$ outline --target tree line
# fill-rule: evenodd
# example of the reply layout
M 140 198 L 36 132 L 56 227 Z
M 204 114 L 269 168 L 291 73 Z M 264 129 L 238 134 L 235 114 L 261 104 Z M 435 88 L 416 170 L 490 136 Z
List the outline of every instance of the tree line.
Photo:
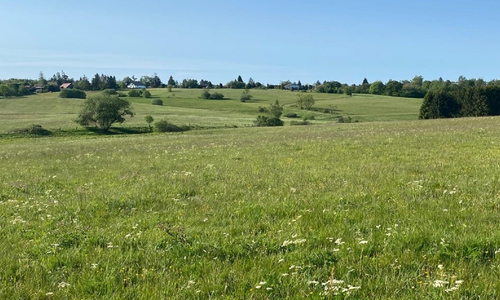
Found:
M 462 86 L 459 85 L 452 89 L 431 90 L 426 94 L 420 110 L 419 119 L 426 119 L 447 118 L 464 117 L 495 116 L 500 115 L 500 81 L 494 81 L 487 84 L 473 84 L 470 82 Z
M 482 86 L 497 84 L 496 80 L 487 83 L 482 79 L 467 79 L 461 75 L 456 82 L 440 78 L 436 80 L 426 80 L 421 76 L 416 76 L 412 79 L 397 81 L 392 79 L 384 83 L 378 80 L 371 83 L 365 78 L 360 84 L 348 84 L 335 81 L 318 81 L 313 84 L 304 84 L 300 82 L 282 81 L 278 84 L 264 84 L 255 81 L 250 77 L 246 83 L 241 76 L 224 84 L 220 83 L 216 84 L 204 79 L 199 80 L 186 78 L 180 81 L 175 80 L 171 75 L 166 83 L 155 73 L 150 76 L 143 76 L 139 78 L 131 75 L 119 80 L 114 76 L 96 73 L 91 79 L 85 75 L 75 80 L 62 71 L 47 79 L 41 71 L 37 80 L 27 79 L 18 79 L 0 80 L 0 96 L 6 97 L 26 95 L 35 92 L 58 92 L 62 83 L 72 83 L 74 88 L 86 91 L 94 91 L 110 89 L 126 89 L 131 82 L 140 83 L 150 88 L 203 88 L 260 89 L 284 89 L 304 91 L 312 91 L 320 93 L 331 93 L 351 95 L 356 93 L 416 98 L 424 98 L 429 91 L 445 91 L 449 92 L 461 89 L 465 86 Z

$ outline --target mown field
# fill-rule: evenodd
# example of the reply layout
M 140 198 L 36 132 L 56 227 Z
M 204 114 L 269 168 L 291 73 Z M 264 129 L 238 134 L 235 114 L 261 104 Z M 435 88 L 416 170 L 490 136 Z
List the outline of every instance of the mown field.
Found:
M 363 122 L 367 120 L 403 118 L 415 119 L 418 109 L 388 114 L 389 108 L 356 108 L 350 99 L 332 98 L 324 101 L 359 119 L 361 123 L 339 124 L 332 122 L 310 126 L 287 126 L 280 128 L 223 128 L 174 134 L 118 135 L 99 137 L 78 137 L 74 136 L 8 139 L 0 145 L 0 299 L 406 299 L 497 299 L 500 295 L 500 230 L 500 118 L 478 118 L 428 121 Z M 184 100 L 170 98 L 172 103 L 159 108 L 137 100 L 133 106 L 139 111 L 161 117 L 161 108 L 169 120 L 189 115 L 208 124 L 225 124 L 242 125 L 249 123 L 258 114 L 241 110 L 240 105 L 258 106 L 260 102 L 235 105 L 221 111 L 218 122 L 202 118 L 212 102 L 199 103 L 187 96 Z M 30 119 L 49 128 L 78 111 L 47 98 L 53 108 L 38 103 L 39 111 L 54 112 L 53 118 L 43 113 Z M 10 113 L 2 99 L 3 130 L 24 117 Z M 174 91 L 178 98 L 192 91 Z M 175 101 L 184 102 L 174 114 Z
M 295 92 L 276 90 L 251 90 L 252 100 L 243 104 L 239 99 L 243 90 L 217 89 L 210 90 L 223 93 L 226 100 L 204 100 L 199 98 L 203 90 L 197 89 L 173 89 L 171 93 L 164 89 L 150 89 L 153 98 L 149 99 L 141 98 L 125 98 L 132 102 L 134 111 L 136 115 L 117 127 L 147 127 L 144 117 L 149 114 L 156 120 L 165 119 L 177 125 L 189 125 L 193 127 L 211 128 L 252 126 L 254 121 L 259 114 L 258 110 L 259 106 L 267 107 L 277 99 L 284 105 L 284 114 L 294 112 L 301 116 L 308 114 L 314 115 L 315 119 L 313 123 L 319 124 L 336 122 L 339 116 L 350 117 L 361 122 L 392 120 L 414 120 L 418 118 L 418 113 L 423 99 L 414 99 L 367 95 L 357 95 L 350 97 L 343 95 L 313 93 L 316 103 L 314 107 L 320 110 L 311 112 L 301 111 L 295 106 L 299 94 Z M 83 101 L 79 99 L 62 99 L 58 97 L 59 93 L 45 93 L 19 98 L 0 99 L 0 134 L 35 124 L 40 125 L 49 130 L 80 130 L 83 129 L 74 123 Z M 164 102 L 163 106 L 151 105 L 152 99 L 160 99 Z M 293 119 L 283 118 L 287 125 Z M 333 113 L 323 113 L 328 109 Z M 90 96 L 94 92 L 87 92 Z

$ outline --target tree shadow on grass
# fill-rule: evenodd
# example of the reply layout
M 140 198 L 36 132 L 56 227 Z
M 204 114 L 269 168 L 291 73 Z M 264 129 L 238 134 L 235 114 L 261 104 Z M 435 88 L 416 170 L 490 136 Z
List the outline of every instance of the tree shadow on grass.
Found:
M 93 133 L 97 135 L 110 135 L 131 134 L 139 134 L 150 133 L 151 131 L 146 127 L 113 127 L 105 131 L 101 129 L 94 127 L 86 127 L 86 130 Z

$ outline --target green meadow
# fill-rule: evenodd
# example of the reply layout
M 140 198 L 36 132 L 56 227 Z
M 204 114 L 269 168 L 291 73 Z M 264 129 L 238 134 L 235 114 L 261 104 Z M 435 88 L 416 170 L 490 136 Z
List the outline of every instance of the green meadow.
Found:
M 359 94 L 352 97 L 342 95 L 313 93 L 316 103 L 314 107 L 321 111 L 305 112 L 296 107 L 299 92 L 294 92 L 278 90 L 251 90 L 252 99 L 244 104 L 239 100 L 242 90 L 222 89 L 211 89 L 225 95 L 226 100 L 204 100 L 199 98 L 202 90 L 198 89 L 173 89 L 171 93 L 164 89 L 150 89 L 153 98 L 125 98 L 131 102 L 136 115 L 117 127 L 147 127 L 144 116 L 151 115 L 156 120 L 165 119 L 175 124 L 195 126 L 205 128 L 238 127 L 252 126 L 254 121 L 259 114 L 258 110 L 259 106 L 267 108 L 274 100 L 279 100 L 284 106 L 284 113 L 296 113 L 300 116 L 307 114 L 314 114 L 316 124 L 336 122 L 339 116 L 348 117 L 361 122 L 372 121 L 397 120 L 413 120 L 417 119 L 422 100 L 417 99 L 364 95 Z M 78 130 L 78 126 L 74 121 L 84 100 L 78 99 L 63 99 L 58 97 L 58 93 L 45 93 L 19 98 L 0 99 L 0 133 L 27 126 L 31 124 L 38 124 L 50 130 Z M 152 99 L 162 99 L 164 106 L 151 105 Z M 286 124 L 292 119 L 283 118 Z M 324 109 L 331 112 L 324 113 Z M 94 92 L 86 92 L 90 95 Z
M 174 134 L 59 135 L 35 138 L 0 137 L 0 299 L 459 299 L 495 299 L 500 297 L 500 230 L 500 118 L 494 117 L 417 121 L 421 99 L 315 94 L 316 107 L 335 109 L 334 113 L 313 112 L 316 119 L 306 126 L 287 126 L 276 128 L 249 127 L 258 114 L 257 106 L 267 106 L 276 99 L 285 105 L 285 112 L 304 113 L 292 106 L 297 93 L 278 91 L 252 91 L 254 98 L 247 104 L 238 100 L 241 91 L 221 90 L 228 100 L 202 100 L 197 98 L 200 90 L 175 90 L 169 93 L 165 90 L 153 90 L 151 94 L 164 100 L 164 106 L 152 106 L 149 99 L 132 99 L 137 115 L 120 126 L 145 127 L 144 116 L 150 114 L 157 120 L 164 118 L 177 124 L 198 125 L 200 129 Z M 14 99 L 0 99 L 0 132 L 34 123 L 49 129 L 80 130 L 72 121 L 76 116 L 81 100 L 60 99 L 50 93 Z M 349 116 L 359 123 L 337 124 L 337 116 Z

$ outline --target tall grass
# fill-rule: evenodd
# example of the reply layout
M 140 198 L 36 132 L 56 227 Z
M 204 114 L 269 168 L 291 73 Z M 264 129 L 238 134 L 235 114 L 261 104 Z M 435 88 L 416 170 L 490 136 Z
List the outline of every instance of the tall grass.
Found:
M 300 299 L 304 298 L 405 299 L 498 299 L 500 269 L 497 254 L 500 244 L 498 211 L 500 198 L 499 151 L 500 118 L 478 118 L 474 119 L 346 124 L 289 127 L 224 129 L 176 134 L 82 138 L 15 139 L 2 143 L 0 152 L 0 299 Z

